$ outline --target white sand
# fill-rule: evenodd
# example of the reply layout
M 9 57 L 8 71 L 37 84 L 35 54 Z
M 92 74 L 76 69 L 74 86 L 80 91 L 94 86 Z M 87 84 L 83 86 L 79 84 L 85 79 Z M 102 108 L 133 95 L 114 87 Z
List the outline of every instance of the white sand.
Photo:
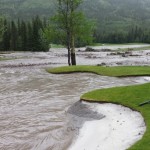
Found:
M 150 77 L 145 77 L 143 78 L 147 81 L 150 81 Z
M 142 138 L 143 135 L 146 129 L 145 124 L 143 118 L 139 112 L 133 111 L 129 108 L 118 105 L 112 104 L 90 104 L 86 103 L 86 104 L 91 105 L 91 109 L 96 111 L 105 115 L 106 117 L 101 120 L 91 121 L 85 122 L 82 128 L 80 129 L 79 134 L 77 138 L 74 142 L 69 149 L 70 150 L 125 150 L 135 143 L 137 141 Z

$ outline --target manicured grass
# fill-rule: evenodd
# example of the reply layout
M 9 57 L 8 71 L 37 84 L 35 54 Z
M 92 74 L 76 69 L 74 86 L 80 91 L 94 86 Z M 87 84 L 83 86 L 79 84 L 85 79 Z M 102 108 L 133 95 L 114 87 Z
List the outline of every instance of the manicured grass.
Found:
M 109 103 L 114 103 L 123 105 L 131 108 L 132 109 L 139 111 L 143 116 L 147 127 L 146 132 L 141 140 L 136 143 L 131 147 L 127 150 L 150 150 L 150 104 L 145 105 L 140 107 L 139 104 L 145 101 L 150 100 L 150 82 L 146 84 L 138 85 L 121 87 L 117 87 L 92 91 L 87 93 L 82 96 L 81 95 L 81 100 L 85 100 L 90 102 Z M 90 66 L 71 66 L 69 67 L 60 67 L 51 69 L 47 69 L 48 72 L 58 74 L 63 73 L 84 72 L 88 72 L 95 73 L 101 75 L 114 76 L 118 77 L 131 76 L 140 76 L 149 75 L 150 77 L 150 67 L 148 66 L 138 67 L 140 66 L 134 66 L 114 67 L 110 67 Z
M 143 76 L 150 75 L 150 67 L 148 66 L 140 66 L 142 67 L 136 66 L 123 66 L 111 67 L 95 66 L 64 66 L 66 67 L 61 67 L 49 69 L 46 70 L 50 73 L 58 74 L 65 73 L 82 72 L 89 72 L 101 75 L 108 76 L 122 77 L 125 76 Z
M 9 60 L 11 59 L 5 58 L 0 58 L 0 61 Z
M 50 47 L 53 48 L 64 48 L 64 46 L 63 45 L 55 44 L 50 44 Z
M 91 46 L 103 46 L 105 44 L 99 43 L 94 43 L 91 45 L 89 45 L 86 47 Z M 107 44 L 106 43 L 106 45 L 107 45 Z
M 141 103 L 145 101 L 150 100 L 150 83 L 146 84 L 133 86 L 119 87 L 112 88 L 96 90 L 91 92 L 89 92 L 81 96 L 81 100 L 84 100 L 92 102 L 92 101 L 97 102 L 109 102 L 123 105 L 131 108 L 140 112 L 143 116 L 144 117 L 147 128 L 146 132 L 141 140 L 139 141 L 130 148 L 128 149 L 131 150 L 149 150 L 150 148 L 150 104 L 145 105 L 141 107 L 137 106 Z

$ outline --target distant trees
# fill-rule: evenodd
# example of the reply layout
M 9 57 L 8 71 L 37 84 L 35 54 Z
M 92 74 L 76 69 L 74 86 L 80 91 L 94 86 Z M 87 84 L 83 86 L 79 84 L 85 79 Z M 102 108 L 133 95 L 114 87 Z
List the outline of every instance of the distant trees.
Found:
M 83 0 L 57 0 L 57 14 L 53 17 L 51 19 L 49 27 L 45 31 L 45 33 L 52 43 L 58 40 L 59 40 L 60 43 L 65 45 L 68 50 L 68 65 L 76 65 L 76 59 L 75 50 L 75 46 L 79 43 L 89 43 L 93 40 L 92 39 L 93 34 L 92 33 L 94 24 L 90 22 L 87 20 L 86 19 L 82 12 L 78 10 L 79 7 Z
M 95 42 L 104 43 L 140 43 L 138 42 L 143 43 L 150 43 L 150 28 L 144 28 L 136 26 L 133 26 L 126 30 L 122 31 L 118 31 L 118 30 L 110 32 L 104 31 L 106 32 L 99 32 L 95 31 L 94 38 L 95 36 Z
M 48 45 L 49 45 L 47 41 L 44 37 L 43 35 L 43 31 L 47 24 L 46 25 L 45 20 L 42 20 L 37 16 L 30 21 L 26 22 L 22 20 L 19 20 L 15 22 L 13 21 L 9 22 L 11 21 L 4 20 L 4 22 L 3 24 L 5 28 L 5 30 L 2 36 L 1 49 L 1 50 L 10 51 L 8 50 L 21 51 L 48 51 Z
M 58 12 L 54 17 L 52 17 L 49 23 L 46 19 L 40 19 L 38 16 L 29 21 L 26 21 L 18 19 L 17 21 L 9 21 L 0 16 L 0 50 L 4 51 L 8 51 L 12 50 L 17 51 L 49 51 L 49 42 L 56 44 L 62 44 L 66 46 L 68 50 L 68 65 L 76 65 L 75 47 L 84 46 L 91 43 L 94 36 L 94 42 L 97 43 L 150 43 L 150 28 L 146 28 L 141 26 L 133 26 L 124 30 L 117 30 L 111 31 L 95 29 L 95 24 L 87 20 L 82 13 L 83 12 L 78 12 L 78 7 L 82 0 L 58 0 L 59 3 Z M 74 11 L 70 10 L 72 7 L 72 5 L 75 5 Z M 92 33 L 94 29 L 94 34 Z
M 4 22 L 4 18 L 0 16 L 0 40 L 1 42 L 5 29 Z

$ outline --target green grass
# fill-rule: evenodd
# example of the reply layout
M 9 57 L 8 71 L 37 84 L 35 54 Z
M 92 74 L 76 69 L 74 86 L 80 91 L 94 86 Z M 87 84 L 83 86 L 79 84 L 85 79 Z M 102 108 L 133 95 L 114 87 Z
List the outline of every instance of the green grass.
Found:
M 50 44 L 50 47 L 53 48 L 64 48 L 64 46 L 63 45 L 55 44 Z
M 91 102 L 107 103 L 111 103 L 120 104 L 131 108 L 132 109 L 139 111 L 142 115 L 144 117 L 147 128 L 145 133 L 142 139 L 137 142 L 127 150 L 149 150 L 150 136 L 150 104 L 145 105 L 141 107 L 137 105 L 143 102 L 149 100 L 150 100 L 150 83 L 146 84 L 138 85 L 121 87 L 117 87 L 97 90 L 86 93 L 85 94 L 81 96 L 81 100 L 85 100 Z M 47 69 L 48 72 L 53 73 L 59 74 L 62 73 L 85 72 L 89 72 L 94 73 L 101 75 L 114 76 L 118 77 L 125 76 L 137 76 L 150 75 L 150 67 L 146 66 L 141 67 L 135 66 L 114 67 L 109 67 L 89 66 L 73 66 L 69 67 L 60 67 L 51 69 Z
M 0 58 L 0 61 L 10 60 L 11 59 L 5 58 Z
M 97 74 L 105 76 L 124 77 L 122 76 L 143 76 L 150 75 L 150 67 L 148 66 L 140 66 L 142 67 L 136 66 L 123 66 L 111 67 L 95 66 L 64 66 L 66 67 L 61 67 L 49 69 L 46 70 L 50 73 L 58 74 L 65 73 L 82 72 L 88 72 Z
M 103 44 L 101 43 L 92 43 L 92 45 L 87 45 L 90 46 L 103 46 Z
M 0 61 L 12 60 L 19 59 L 21 58 L 1 58 L 0 56 Z

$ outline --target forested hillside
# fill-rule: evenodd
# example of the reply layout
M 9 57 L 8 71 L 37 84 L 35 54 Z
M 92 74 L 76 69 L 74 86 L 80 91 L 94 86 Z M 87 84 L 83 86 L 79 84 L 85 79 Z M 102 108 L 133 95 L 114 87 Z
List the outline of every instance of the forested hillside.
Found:
M 148 0 L 95 0 L 89 1 L 91 0 L 86 0 L 83 5 L 82 7 L 86 13 L 89 17 L 92 17 L 97 19 L 99 24 L 104 28 L 111 29 L 115 29 L 120 28 L 120 29 L 128 27 L 131 25 L 147 26 L 149 24 L 150 20 L 150 1 Z
M 97 24 L 97 28 L 94 35 L 95 37 L 95 42 L 119 43 L 132 42 L 143 42 L 150 43 L 150 25 L 149 27 L 150 21 L 150 0 L 84 0 L 80 8 L 85 14 L 88 18 L 96 20 Z M 21 20 L 28 21 L 32 18 L 38 15 L 42 18 L 49 18 L 55 13 L 56 9 L 56 0 L 0 0 L 0 15 L 4 15 L 8 20 L 12 20 L 17 22 L 18 18 Z
M 45 16 L 47 17 L 54 13 L 54 0 L 0 0 L 0 13 L 5 15 L 5 16 L 9 18 L 14 19 L 19 18 L 17 17 L 24 19 L 29 19 L 36 15 Z
M 91 18 L 96 19 L 98 23 L 101 27 L 101 29 L 106 28 L 116 28 L 120 28 L 120 29 L 128 27 L 131 25 L 136 24 L 144 26 L 148 25 L 150 21 L 150 1 L 148 0 L 84 0 L 84 1 L 81 7 L 89 18 Z M 54 13 L 55 9 L 55 0 L 0 0 L 0 12 L 1 14 L 5 14 L 8 18 L 16 18 L 20 17 L 21 18 L 28 19 L 32 17 L 37 15 L 49 17 L 50 16 Z

